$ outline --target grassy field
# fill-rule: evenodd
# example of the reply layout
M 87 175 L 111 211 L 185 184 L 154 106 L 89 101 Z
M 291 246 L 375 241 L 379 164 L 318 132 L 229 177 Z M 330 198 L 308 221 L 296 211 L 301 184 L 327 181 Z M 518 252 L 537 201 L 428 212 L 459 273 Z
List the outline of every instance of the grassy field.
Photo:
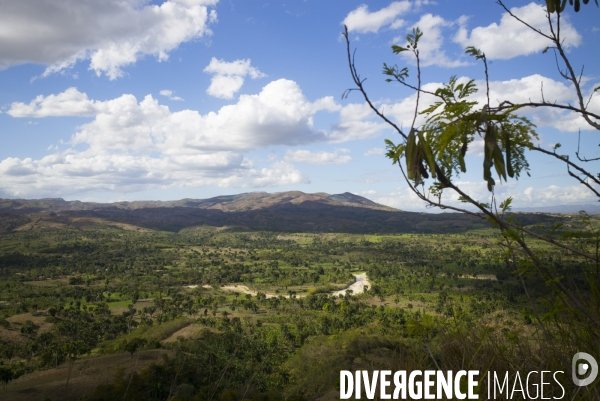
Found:
M 308 373 L 310 364 L 331 370 L 361 366 L 365 360 L 377 361 L 377 354 L 393 351 L 405 356 L 405 365 L 429 367 L 439 363 L 451 369 L 461 368 L 456 355 L 488 354 L 480 362 L 503 368 L 535 362 L 552 369 L 557 359 L 541 360 L 539 352 L 544 341 L 535 323 L 538 315 L 549 321 L 557 316 L 554 294 L 545 281 L 530 273 L 519 275 L 495 231 L 486 228 L 458 234 L 409 234 L 281 233 L 200 228 L 171 233 L 92 219 L 69 225 L 37 223 L 0 236 L 0 367 L 9 367 L 16 377 L 7 381 L 7 400 L 76 400 L 79 396 L 92 397 L 95 389 L 123 398 L 123 381 L 133 369 L 148 380 L 159 383 L 185 365 L 189 374 L 177 376 L 180 385 L 189 384 L 199 399 L 238 399 L 249 392 L 260 399 L 271 391 L 284 398 L 329 399 L 334 384 L 324 372 L 320 377 Z M 578 257 L 570 253 L 556 250 L 533 238 L 528 243 L 555 271 L 586 291 Z M 333 297 L 329 294 L 352 283 L 356 272 L 365 272 L 371 284 L 365 293 Z M 260 294 L 224 291 L 221 286 L 245 286 Z M 134 376 L 131 393 L 146 394 L 138 376 Z M 491 359 L 494 347 L 505 350 L 505 359 Z M 65 389 L 69 363 L 75 357 L 69 387 Z M 165 382 L 152 399 L 163 399 Z M 393 359 L 383 358 L 380 366 L 395 365 Z M 425 353 L 422 341 L 432 348 Z M 162 368 L 149 368 L 156 361 Z M 579 247 L 575 239 L 564 239 Z M 228 392 L 242 392 L 229 398 Z

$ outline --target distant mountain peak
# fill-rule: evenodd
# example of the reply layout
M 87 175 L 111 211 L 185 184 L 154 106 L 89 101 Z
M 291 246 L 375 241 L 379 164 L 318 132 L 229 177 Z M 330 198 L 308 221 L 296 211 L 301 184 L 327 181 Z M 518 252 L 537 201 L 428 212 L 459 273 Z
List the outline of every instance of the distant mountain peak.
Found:
M 299 191 L 289 191 L 285 192 L 268 193 L 266 192 L 254 192 L 228 196 L 221 196 L 207 199 L 191 201 L 199 208 L 216 209 L 224 211 L 239 211 L 256 210 L 286 204 L 299 205 L 305 202 L 314 202 L 332 205 L 349 206 L 379 210 L 396 211 L 398 210 L 382 205 L 378 204 L 367 199 L 347 192 L 342 194 L 336 194 L 332 195 L 325 193 L 306 193 Z
M 341 194 L 313 193 L 305 193 L 301 191 L 293 191 L 269 193 L 262 191 L 218 196 L 205 199 L 194 199 L 188 198 L 175 201 L 122 201 L 111 203 L 98 203 L 75 201 L 66 201 L 60 198 L 50 198 L 33 200 L 17 199 L 0 199 L 0 211 L 17 210 L 36 212 L 45 211 L 52 211 L 56 212 L 65 211 L 121 209 L 132 210 L 148 208 L 172 208 L 176 207 L 220 210 L 224 212 L 240 212 L 270 208 L 287 204 L 298 205 L 309 202 L 334 206 L 349 206 L 374 210 L 393 211 L 398 210 L 377 203 L 360 196 L 347 192 Z

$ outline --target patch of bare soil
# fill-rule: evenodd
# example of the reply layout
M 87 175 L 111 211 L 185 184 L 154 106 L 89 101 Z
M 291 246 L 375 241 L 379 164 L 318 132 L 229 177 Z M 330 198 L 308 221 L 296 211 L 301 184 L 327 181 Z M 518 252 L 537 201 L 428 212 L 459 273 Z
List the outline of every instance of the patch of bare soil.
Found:
M 370 283 L 366 274 L 367 273 L 358 273 L 354 274 L 356 281 L 346 288 L 333 292 L 332 295 L 336 296 L 341 295 L 345 295 L 348 290 L 351 290 L 353 294 L 359 294 L 364 292 L 365 286 L 370 287 Z M 222 290 L 243 294 L 249 294 L 253 296 L 256 296 L 258 292 L 251 289 L 245 285 L 237 284 L 233 284 L 231 285 L 226 285 L 219 288 Z M 283 294 L 266 293 L 266 298 L 271 298 L 279 296 Z M 306 296 L 306 294 L 297 294 L 296 297 L 301 298 Z M 213 288 L 210 286 L 204 285 L 203 288 Z M 194 288 L 197 286 L 188 286 L 188 288 Z M 289 294 L 284 296 L 288 298 Z
M 217 332 L 218 330 L 208 328 L 204 326 L 197 324 L 191 324 L 185 327 L 184 327 L 177 331 L 167 338 L 161 342 L 176 342 L 181 337 L 188 339 L 193 339 L 201 337 L 203 332 L 208 331 L 212 331 Z

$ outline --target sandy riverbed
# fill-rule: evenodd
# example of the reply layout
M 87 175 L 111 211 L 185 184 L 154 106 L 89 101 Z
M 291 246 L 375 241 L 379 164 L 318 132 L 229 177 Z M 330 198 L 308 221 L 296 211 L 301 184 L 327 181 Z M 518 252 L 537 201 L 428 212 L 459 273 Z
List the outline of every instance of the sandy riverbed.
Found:
M 360 273 L 354 274 L 356 281 L 345 289 L 333 292 L 332 295 L 336 296 L 341 295 L 345 295 L 347 290 L 352 290 L 354 294 L 359 294 L 364 292 L 364 288 L 366 285 L 369 289 L 371 285 L 366 274 L 367 273 Z
M 357 274 L 353 274 L 357 280 L 345 289 L 340 290 L 330 293 L 335 296 L 345 295 L 347 290 L 352 290 L 353 294 L 359 294 L 364 292 L 364 286 L 368 286 L 370 289 L 370 283 L 366 274 L 367 273 L 359 273 Z M 223 290 L 233 292 L 237 292 L 241 294 L 249 294 L 253 296 L 256 296 L 258 292 L 251 289 L 244 285 L 226 285 L 219 288 Z M 269 298 L 277 297 L 282 295 L 288 299 L 289 295 L 266 293 L 266 297 Z M 307 294 L 297 294 L 297 298 L 305 297 Z M 212 289 L 212 286 L 208 285 L 204 285 L 203 288 Z M 186 288 L 196 288 L 198 285 L 190 285 Z

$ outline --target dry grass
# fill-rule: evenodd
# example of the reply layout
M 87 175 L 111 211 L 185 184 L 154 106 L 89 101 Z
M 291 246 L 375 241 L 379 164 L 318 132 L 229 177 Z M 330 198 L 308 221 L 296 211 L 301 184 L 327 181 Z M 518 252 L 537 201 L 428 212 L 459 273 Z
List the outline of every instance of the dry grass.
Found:
M 68 285 L 68 279 L 66 276 L 65 278 L 57 279 L 38 280 L 34 281 L 29 281 L 23 282 L 23 284 L 42 287 L 64 286 Z
M 12 324 L 11 325 L 10 329 L 0 328 L 0 337 L 16 339 L 17 340 L 20 338 L 24 338 L 20 332 L 20 327 L 28 320 L 32 321 L 38 328 L 38 334 L 45 331 L 49 330 L 54 324 L 45 321 L 47 314 L 39 314 L 23 313 L 25 314 L 14 315 L 5 319 Z
M 74 401 L 83 396 L 92 394 L 95 388 L 99 385 L 112 382 L 116 371 L 120 367 L 124 367 L 127 372 L 131 372 L 135 365 L 138 372 L 144 367 L 151 363 L 160 361 L 164 353 L 170 354 L 165 350 L 157 349 L 153 350 L 141 351 L 136 367 L 136 357 L 132 357 L 127 353 L 122 353 L 84 358 L 76 362 L 73 368 L 73 372 L 67 390 L 65 386 L 67 377 L 67 364 L 62 365 L 55 369 L 39 371 L 26 375 L 10 383 L 7 388 L 7 393 L 0 393 L 3 400 L 20 401 L 38 401 L 47 399 L 65 401 Z
M 122 229 L 126 231 L 133 231 L 145 233 L 156 231 L 151 229 L 145 228 L 130 224 L 110 221 L 98 218 L 78 217 L 74 217 L 70 219 L 70 224 L 76 227 L 91 226 L 97 225 L 113 227 Z
M 33 222 L 27 223 L 12 230 L 16 232 L 27 231 L 50 231 L 63 230 L 68 226 L 65 224 L 60 222 L 48 221 L 40 219 Z
M 163 343 L 176 342 L 181 337 L 188 339 L 194 339 L 202 337 L 202 333 L 206 331 L 219 332 L 218 330 L 209 328 L 198 324 L 191 324 L 185 327 L 184 327 L 177 331 L 167 338 L 162 341 Z
M 26 231 L 49 231 L 64 230 L 70 227 L 74 227 L 78 228 L 83 227 L 89 227 L 93 226 L 101 228 L 113 228 L 121 229 L 125 231 L 133 231 L 143 233 L 153 232 L 154 230 L 149 229 L 130 224 L 110 221 L 98 218 L 80 217 L 56 217 L 56 218 L 45 216 L 34 221 L 22 225 L 13 230 L 17 232 Z

